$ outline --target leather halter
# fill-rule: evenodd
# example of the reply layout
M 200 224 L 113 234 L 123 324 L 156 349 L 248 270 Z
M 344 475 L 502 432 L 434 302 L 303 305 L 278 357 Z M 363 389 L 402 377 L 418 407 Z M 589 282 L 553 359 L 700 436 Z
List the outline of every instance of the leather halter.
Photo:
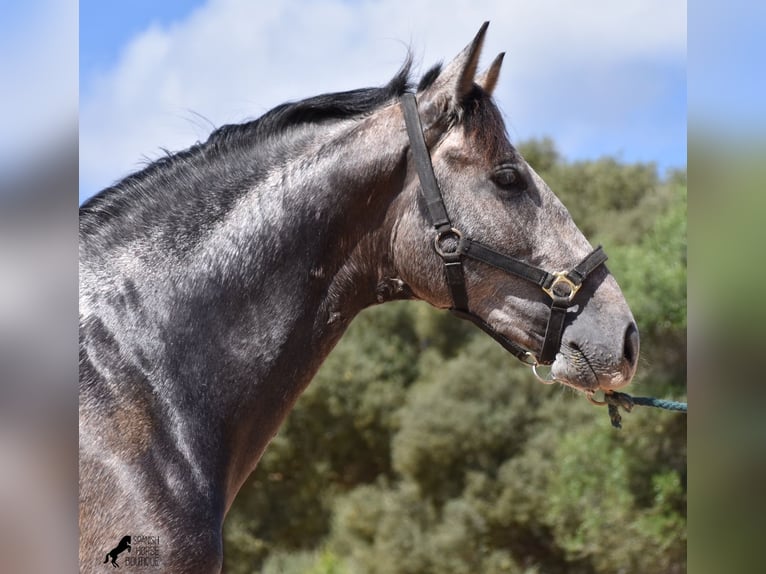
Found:
M 566 314 L 583 282 L 591 273 L 606 261 L 607 257 L 600 245 L 570 270 L 551 273 L 504 254 L 498 253 L 489 247 L 467 237 L 451 224 L 433 169 L 429 152 L 426 145 L 414 93 L 405 93 L 401 98 L 406 126 L 414 160 L 431 223 L 435 229 L 434 248 L 444 263 L 445 277 L 454 303 L 450 311 L 459 317 L 473 322 L 524 363 L 534 366 L 552 364 L 560 347 Z M 470 311 L 463 267 L 464 258 L 470 258 L 495 267 L 539 286 L 550 299 L 551 308 L 542 349 L 538 357 L 496 330 L 481 318 Z

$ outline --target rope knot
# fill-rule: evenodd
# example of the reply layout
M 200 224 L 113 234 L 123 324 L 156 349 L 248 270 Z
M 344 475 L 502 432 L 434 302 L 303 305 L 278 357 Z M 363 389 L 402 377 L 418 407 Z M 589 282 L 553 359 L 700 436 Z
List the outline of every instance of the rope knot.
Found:
M 687 403 L 666 400 L 649 397 L 633 397 L 629 394 L 615 391 L 605 392 L 603 402 L 599 403 L 591 399 L 594 404 L 601 405 L 605 404 L 607 405 L 611 423 L 614 428 L 621 429 L 621 425 L 622 417 L 619 411 L 620 406 L 627 412 L 631 412 L 634 406 L 638 405 L 643 406 L 648 406 L 673 411 L 687 413 Z

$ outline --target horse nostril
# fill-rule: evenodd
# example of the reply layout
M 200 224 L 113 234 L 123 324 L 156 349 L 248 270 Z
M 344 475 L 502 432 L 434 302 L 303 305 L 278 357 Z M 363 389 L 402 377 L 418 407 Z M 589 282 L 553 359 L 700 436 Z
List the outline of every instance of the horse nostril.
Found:
M 639 352 L 639 334 L 635 323 L 631 322 L 626 330 L 624 341 L 624 357 L 631 369 L 635 367 Z

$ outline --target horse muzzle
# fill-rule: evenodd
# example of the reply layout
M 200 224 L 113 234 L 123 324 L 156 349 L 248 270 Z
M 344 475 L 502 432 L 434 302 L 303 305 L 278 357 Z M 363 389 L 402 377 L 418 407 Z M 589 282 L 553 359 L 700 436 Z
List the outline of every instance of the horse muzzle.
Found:
M 621 331 L 622 335 L 598 340 L 590 336 L 583 336 L 574 325 L 565 331 L 561 347 L 551 368 L 550 375 L 544 382 L 559 382 L 590 394 L 598 390 L 613 391 L 623 387 L 630 383 L 636 371 L 639 349 L 639 336 L 637 328 L 632 318 Z

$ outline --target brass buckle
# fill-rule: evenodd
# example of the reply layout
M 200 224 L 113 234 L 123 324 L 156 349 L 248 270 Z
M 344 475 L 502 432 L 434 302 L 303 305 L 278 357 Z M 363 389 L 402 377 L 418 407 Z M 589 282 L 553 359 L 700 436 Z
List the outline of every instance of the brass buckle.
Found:
M 551 297 L 551 299 L 564 298 L 567 302 L 571 302 L 581 286 L 576 284 L 567 277 L 567 272 L 562 271 L 560 272 L 553 273 L 554 279 L 549 287 L 542 287 L 543 291 Z M 555 288 L 561 285 L 566 285 L 569 289 L 569 295 L 560 295 L 555 292 Z

